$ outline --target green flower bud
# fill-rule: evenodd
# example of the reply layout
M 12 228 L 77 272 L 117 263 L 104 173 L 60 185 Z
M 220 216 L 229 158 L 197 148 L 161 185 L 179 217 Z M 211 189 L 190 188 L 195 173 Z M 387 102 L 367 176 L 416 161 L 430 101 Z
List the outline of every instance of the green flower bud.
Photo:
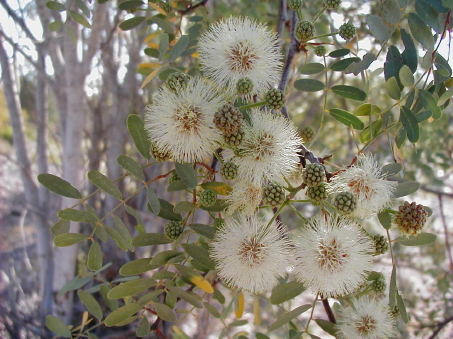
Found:
M 316 206 L 321 206 L 322 202 L 326 200 L 328 196 L 326 185 L 325 183 L 322 183 L 317 186 L 309 187 L 308 186 L 306 193 L 307 196 L 310 200 L 312 204 Z
M 284 106 L 285 102 L 285 98 L 284 94 L 281 90 L 277 89 L 272 89 L 266 93 L 265 98 L 267 105 L 270 109 L 280 109 Z
M 237 88 L 237 92 L 240 94 L 246 95 L 251 93 L 253 89 L 253 83 L 251 79 L 247 77 L 246 77 L 238 80 L 236 87 Z
M 284 187 L 277 183 L 271 183 L 264 187 L 263 192 L 264 197 L 263 198 L 263 203 L 268 206 L 273 208 L 279 206 L 284 202 L 286 197 L 285 194 Z
M 340 214 L 346 215 L 351 213 L 355 210 L 357 205 L 357 201 L 355 197 L 352 193 L 348 192 L 341 192 L 336 195 L 333 202 L 333 205 L 337 210 Z
M 326 176 L 324 167 L 320 164 L 316 163 L 310 163 L 312 164 L 307 164 L 305 168 L 302 173 L 303 182 L 309 187 L 312 187 L 317 186 L 321 183 L 326 181 Z
M 184 229 L 184 223 L 181 221 L 172 221 L 170 222 L 164 226 L 164 234 L 169 238 L 173 240 L 176 240 L 182 233 Z
M 346 40 L 350 39 L 354 37 L 356 33 L 356 29 L 352 24 L 348 23 L 345 23 L 341 25 L 339 29 L 339 34 L 342 38 Z
M 226 134 L 230 134 L 234 132 L 238 131 L 242 124 L 243 118 L 242 113 L 237 108 L 230 104 L 224 104 L 214 115 L 214 119 L 213 121 L 216 127 L 222 132 Z
M 200 201 L 202 205 L 208 207 L 214 205 L 217 199 L 217 196 L 215 192 L 211 189 L 205 189 L 204 191 L 200 193 Z
M 233 180 L 237 177 L 238 171 L 238 166 L 234 163 L 230 161 L 223 163 L 220 167 L 220 174 L 224 179 L 229 180 Z
M 313 37 L 315 33 L 315 28 L 313 24 L 309 21 L 303 20 L 297 23 L 295 29 L 295 34 L 297 39 L 302 43 L 307 41 Z

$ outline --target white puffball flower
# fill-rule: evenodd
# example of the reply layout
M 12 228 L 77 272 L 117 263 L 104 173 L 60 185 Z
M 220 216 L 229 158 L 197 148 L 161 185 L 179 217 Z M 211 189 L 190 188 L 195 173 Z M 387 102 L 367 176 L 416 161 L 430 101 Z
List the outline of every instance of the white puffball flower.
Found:
M 362 232 L 358 224 L 350 218 L 322 216 L 319 215 L 309 219 L 295 241 L 295 268 L 296 278 L 314 293 L 319 293 L 325 298 L 342 296 L 352 292 L 364 282 L 371 268 L 374 245 L 373 241 Z
M 177 93 L 173 93 L 167 86 L 162 86 L 159 92 L 153 99 L 153 104 L 146 108 L 145 117 L 145 127 L 149 133 L 150 139 L 160 149 L 164 152 L 169 152 L 174 160 L 180 162 L 190 162 L 201 161 L 215 151 L 222 137 L 213 122 L 214 114 L 225 102 L 212 85 L 205 80 L 196 77 L 189 80 L 186 87 L 179 89 Z
M 381 166 L 376 161 L 371 153 L 367 154 L 361 153 L 357 159 L 357 163 L 333 176 L 329 184 L 329 193 L 334 194 L 342 192 L 349 192 L 355 195 L 357 202 L 357 208 L 349 215 L 354 217 L 367 218 L 375 214 L 380 212 L 390 205 L 393 198 L 393 194 L 398 183 L 386 180 L 381 170 Z
M 251 121 L 251 125 L 244 123 L 242 128 L 245 133 L 241 144 L 237 149 L 234 155 L 226 153 L 226 157 L 238 166 L 238 178 L 257 185 L 261 185 L 266 182 L 271 181 L 279 181 L 283 176 L 287 177 L 296 169 L 299 162 L 298 154 L 299 146 L 302 142 L 291 122 L 281 115 L 276 115 L 272 114 L 268 111 L 262 111 L 255 109 L 250 113 Z
M 199 59 L 203 73 L 225 89 L 227 96 L 231 97 L 236 94 L 237 81 L 247 76 L 253 83 L 253 91 L 246 97 L 250 99 L 255 95 L 261 95 L 279 81 L 282 64 L 282 56 L 279 49 L 276 33 L 268 31 L 265 25 L 257 23 L 254 19 L 246 17 L 231 17 L 225 20 L 221 20 L 211 25 L 207 31 L 200 37 L 197 49 L 199 54 Z
M 336 327 L 344 338 L 378 339 L 394 338 L 397 334 L 394 319 L 392 319 L 389 308 L 385 299 L 381 299 L 377 300 L 368 296 L 366 296 L 359 299 L 352 299 L 352 306 L 346 307 L 342 307 L 337 318 L 337 323 Z
M 263 194 L 261 186 L 254 185 L 247 182 L 238 181 L 234 184 L 232 190 L 227 198 L 228 209 L 227 207 L 227 215 L 232 215 L 235 211 L 247 216 L 253 215 L 256 211 L 262 200 L 262 194 Z
M 285 277 L 291 263 L 291 244 L 286 235 L 286 227 L 274 221 L 269 225 L 255 215 L 250 217 L 240 216 L 239 219 L 227 218 L 224 227 L 218 231 L 211 245 L 211 256 L 216 264 L 216 269 L 220 277 L 227 285 L 254 293 L 262 293 L 270 290 L 278 284 L 278 278 Z

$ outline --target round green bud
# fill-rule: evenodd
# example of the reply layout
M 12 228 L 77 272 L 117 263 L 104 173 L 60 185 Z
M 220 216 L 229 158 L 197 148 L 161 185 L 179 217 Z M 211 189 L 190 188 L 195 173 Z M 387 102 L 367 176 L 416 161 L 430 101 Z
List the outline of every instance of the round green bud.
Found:
M 247 77 L 246 77 L 239 79 L 236 86 L 237 90 L 238 93 L 241 94 L 246 95 L 251 93 L 253 89 L 253 83 L 251 79 Z
M 314 138 L 315 134 L 315 132 L 312 127 L 308 126 L 302 127 L 299 134 L 303 140 L 303 142 L 308 143 Z
M 309 187 L 312 187 L 317 186 L 322 183 L 326 181 L 326 176 L 324 167 L 320 164 L 316 163 L 310 163 L 312 164 L 307 164 L 305 168 L 302 173 L 303 182 Z
M 415 202 L 409 203 L 406 201 L 403 205 L 399 206 L 399 210 L 395 215 L 393 221 L 397 226 L 401 233 L 408 235 L 414 235 L 420 232 L 424 226 L 426 222 L 428 214 L 423 207 L 423 205 L 417 205 Z
M 267 92 L 265 96 L 265 100 L 267 105 L 270 109 L 280 109 L 284 106 L 285 102 L 285 97 L 283 91 L 282 91 L 278 89 L 271 89 L 271 90 Z
M 234 163 L 231 161 L 227 161 L 229 162 L 224 162 L 220 167 L 220 174 L 224 179 L 228 180 L 232 180 L 236 179 L 238 172 L 238 166 Z
M 330 9 L 337 9 L 340 5 L 342 2 L 342 0 L 326 0 L 326 7 Z
M 214 221 L 214 225 L 213 225 L 216 230 L 220 230 L 224 228 L 226 224 L 226 223 L 225 219 L 221 218 L 215 218 Z
M 168 182 L 170 184 L 171 184 L 176 181 L 181 180 L 181 179 L 177 173 L 175 169 L 174 171 L 172 171 L 169 177 Z
M 242 113 L 234 106 L 230 104 L 224 104 L 214 115 L 214 119 L 213 121 L 216 127 L 222 132 L 226 134 L 230 134 L 234 132 L 238 131 L 242 124 L 243 118 Z
M 172 157 L 171 156 L 169 152 L 165 152 L 158 148 L 156 144 L 155 143 L 151 143 L 150 154 L 157 162 L 163 162 L 168 160 Z
M 175 72 L 170 74 L 167 78 L 166 83 L 165 83 L 168 89 L 174 93 L 178 93 L 181 90 L 185 89 L 187 85 L 189 78 L 189 76 L 183 73 L 177 72 Z
M 352 193 L 348 192 L 341 192 L 336 195 L 333 202 L 333 205 L 337 210 L 340 214 L 346 215 L 351 213 L 356 209 L 357 205 L 357 201 L 355 197 Z
M 291 10 L 297 10 L 302 6 L 303 0 L 288 0 L 288 5 Z
M 271 183 L 264 187 L 263 192 L 263 203 L 268 206 L 273 208 L 279 206 L 284 202 L 286 197 L 285 192 L 283 186 L 277 183 Z
M 200 193 L 200 201 L 202 205 L 208 207 L 214 205 L 217 199 L 217 196 L 215 192 L 211 189 L 205 189 L 204 191 Z
M 307 41 L 313 37 L 315 33 L 315 28 L 313 24 L 309 21 L 303 20 L 297 23 L 295 29 L 295 34 L 297 39 L 302 43 Z
M 161 2 L 159 5 L 159 7 L 160 7 L 168 14 L 170 14 L 172 12 L 173 8 L 170 3 L 165 2 Z
M 236 131 L 232 133 L 228 134 L 223 134 L 223 138 L 226 145 L 227 146 L 231 148 L 234 148 L 240 146 L 244 138 L 245 134 L 245 133 L 242 128 L 241 128 Z
M 184 223 L 181 221 L 172 221 L 170 222 L 164 226 L 164 234 L 170 239 L 175 240 L 180 236 L 184 229 Z
M 323 45 L 319 45 L 315 47 L 314 51 L 316 55 L 322 57 L 320 56 L 324 56 L 327 52 L 327 48 Z
M 374 243 L 375 247 L 375 254 L 378 255 L 384 254 L 388 251 L 389 247 L 389 244 L 385 236 L 377 234 L 373 238 Z
M 310 199 L 311 203 L 315 206 L 319 206 L 323 203 L 322 202 L 326 200 L 328 196 L 326 185 L 325 183 L 322 183 L 317 186 L 309 187 L 308 186 L 306 193 L 307 197 Z
M 386 283 L 385 279 L 381 278 L 374 280 L 372 284 L 371 283 L 371 288 L 377 293 L 381 293 L 385 292 L 386 287 Z
M 339 29 L 339 34 L 343 39 L 347 40 L 353 38 L 356 34 L 356 28 L 350 23 L 345 23 L 341 25 Z

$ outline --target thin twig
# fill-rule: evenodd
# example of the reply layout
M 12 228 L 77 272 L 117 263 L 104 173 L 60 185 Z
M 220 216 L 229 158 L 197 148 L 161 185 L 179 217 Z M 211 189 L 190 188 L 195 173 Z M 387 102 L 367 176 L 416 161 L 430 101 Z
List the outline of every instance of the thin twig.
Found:
M 324 298 L 326 299 L 322 299 L 322 302 L 328 318 L 330 322 L 336 324 L 336 320 L 332 310 L 328 301 L 328 298 Z
M 437 324 L 437 328 L 436 329 L 433 333 L 428 339 L 434 339 L 437 335 L 449 322 L 453 321 L 453 317 L 450 317 Z
M 190 6 L 184 10 L 179 10 L 178 13 L 182 14 L 180 15 L 185 15 L 192 11 L 201 6 L 205 6 L 208 0 L 203 0 L 198 3 L 194 5 Z

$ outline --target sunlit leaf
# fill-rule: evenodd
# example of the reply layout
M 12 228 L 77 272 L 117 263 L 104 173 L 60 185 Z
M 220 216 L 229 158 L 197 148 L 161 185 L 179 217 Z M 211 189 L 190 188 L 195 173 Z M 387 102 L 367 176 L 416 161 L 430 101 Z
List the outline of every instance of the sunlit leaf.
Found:
M 395 77 L 390 77 L 386 82 L 386 88 L 387 92 L 391 98 L 395 100 L 399 100 L 401 96 L 401 92 L 397 81 Z
M 352 127 L 359 130 L 364 128 L 364 123 L 357 117 L 351 113 L 340 109 L 330 109 L 329 112 L 333 118 L 345 125 L 349 127 Z

